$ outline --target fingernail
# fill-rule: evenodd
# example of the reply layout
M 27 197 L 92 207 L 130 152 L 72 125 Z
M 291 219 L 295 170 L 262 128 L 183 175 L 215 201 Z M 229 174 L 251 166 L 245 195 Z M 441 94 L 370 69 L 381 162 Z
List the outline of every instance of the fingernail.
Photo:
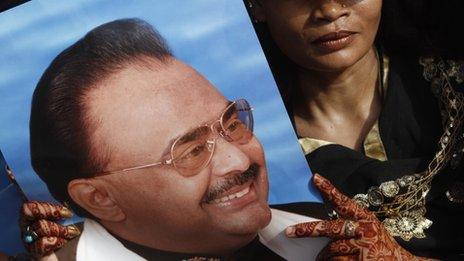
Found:
M 73 214 L 68 208 L 64 207 L 61 207 L 63 208 L 59 211 L 61 216 L 64 218 L 69 218 L 73 216 Z
M 76 236 L 80 235 L 81 232 L 80 231 L 75 225 L 71 225 L 67 227 L 69 235 L 72 237 L 76 237 Z
M 296 228 L 292 226 L 290 226 L 286 228 L 285 233 L 287 237 L 292 238 L 296 237 L 296 233 L 295 235 Z

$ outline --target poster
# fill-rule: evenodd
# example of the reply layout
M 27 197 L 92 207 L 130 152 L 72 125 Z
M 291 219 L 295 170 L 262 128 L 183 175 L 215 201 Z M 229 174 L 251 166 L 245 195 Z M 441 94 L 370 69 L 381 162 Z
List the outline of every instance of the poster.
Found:
M 270 183 L 269 204 L 280 204 L 297 202 L 320 201 L 310 183 L 311 173 L 300 148 L 271 73 L 244 5 L 241 1 L 213 0 L 192 1 L 187 4 L 181 0 L 163 2 L 139 1 L 130 4 L 126 1 L 96 1 L 81 0 L 72 2 L 54 1 L 32 1 L 0 13 L 0 41 L 2 45 L 0 52 L 0 60 L 6 61 L 0 64 L 0 121 L 4 123 L 0 130 L 0 146 L 6 160 L 14 170 L 19 184 L 31 200 L 53 201 L 45 185 L 34 173 L 31 166 L 29 142 L 29 122 L 32 94 L 42 74 L 56 55 L 97 26 L 120 18 L 139 18 L 151 24 L 167 41 L 175 57 L 193 67 L 219 89 L 222 94 L 230 100 L 245 98 L 252 104 L 255 122 L 253 131 L 264 147 Z M 11 220 L 17 217 L 17 211 L 2 211 L 2 218 Z M 3 248 L 6 239 L 2 237 L 0 243 Z

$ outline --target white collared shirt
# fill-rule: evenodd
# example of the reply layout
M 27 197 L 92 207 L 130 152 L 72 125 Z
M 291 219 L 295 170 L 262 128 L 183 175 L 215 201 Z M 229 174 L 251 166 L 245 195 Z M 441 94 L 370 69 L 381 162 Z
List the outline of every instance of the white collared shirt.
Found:
M 295 261 L 304 260 L 314 260 L 320 251 L 330 240 L 326 238 L 308 238 L 292 239 L 285 236 L 285 227 L 303 222 L 316 221 L 318 219 L 274 209 L 271 209 L 272 213 L 272 218 L 269 225 L 259 232 L 260 241 L 271 250 L 287 260 Z M 146 259 L 129 250 L 103 227 L 97 222 L 90 219 L 85 219 L 83 231 L 78 242 L 76 260 L 79 261 L 96 261 L 107 260 L 111 261 L 142 260 Z
M 76 261 L 101 261 L 105 260 L 112 261 L 124 261 L 131 260 L 137 261 L 146 259 L 129 250 L 119 241 L 113 236 L 102 226 L 97 222 L 90 219 L 85 219 L 84 224 L 84 228 L 78 243 L 77 248 Z

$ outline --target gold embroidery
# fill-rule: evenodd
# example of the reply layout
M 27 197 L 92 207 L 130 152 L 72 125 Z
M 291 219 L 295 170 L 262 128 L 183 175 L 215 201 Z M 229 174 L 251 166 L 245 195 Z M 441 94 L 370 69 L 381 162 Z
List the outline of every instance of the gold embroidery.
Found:
M 424 230 L 429 228 L 432 224 L 432 222 L 424 217 L 425 212 L 425 208 L 422 210 L 418 210 L 407 212 L 399 218 L 386 218 L 383 223 L 387 231 L 393 236 L 399 236 L 406 241 L 408 241 L 412 238 L 425 238 L 426 236 Z
M 298 140 L 303 150 L 305 155 L 312 153 L 312 152 L 320 147 L 331 144 L 335 144 L 333 142 L 329 142 L 327 141 L 310 138 L 301 138 Z
M 389 67 L 390 61 L 388 56 L 384 54 L 382 54 L 382 59 L 381 57 L 382 63 L 382 68 L 383 72 L 382 77 L 382 83 L 380 91 L 381 91 L 381 96 L 383 101 L 385 101 L 387 89 L 388 87 L 388 83 Z
M 424 66 L 423 74 L 425 79 L 431 82 L 431 89 L 438 99 L 444 128 L 444 132 L 439 141 L 439 149 L 425 171 L 417 174 L 405 176 L 394 181 L 383 182 L 379 187 L 373 187 L 365 194 L 358 194 L 354 198 L 361 205 L 367 207 L 372 206 L 376 207 L 375 213 L 380 217 L 385 217 L 383 223 L 392 236 L 400 236 L 405 240 L 409 240 L 414 237 L 420 238 L 425 237 L 424 230 L 431 226 L 432 222 L 424 217 L 426 212 L 425 205 L 425 198 L 430 189 L 432 180 L 444 167 L 450 165 L 452 169 L 457 167 L 462 160 L 464 152 L 464 94 L 459 92 L 464 74 L 464 62 L 446 61 L 430 58 L 422 58 L 419 63 Z M 392 199 L 387 203 L 384 196 Z
M 364 154 L 369 157 L 382 161 L 388 160 L 387 159 L 387 158 L 384 146 L 380 136 L 378 122 L 377 120 L 374 125 L 369 132 L 365 139 L 363 144 L 364 150 Z
M 379 127 L 377 120 L 367 135 L 363 143 L 364 154 L 369 157 L 382 161 L 386 161 L 387 157 L 384 145 L 381 139 Z M 389 62 L 389 57 L 383 54 L 380 58 L 380 55 L 378 54 L 379 64 L 381 68 L 379 71 L 379 76 L 378 76 L 381 81 L 379 85 L 379 92 L 383 103 L 386 98 L 386 94 L 388 86 Z

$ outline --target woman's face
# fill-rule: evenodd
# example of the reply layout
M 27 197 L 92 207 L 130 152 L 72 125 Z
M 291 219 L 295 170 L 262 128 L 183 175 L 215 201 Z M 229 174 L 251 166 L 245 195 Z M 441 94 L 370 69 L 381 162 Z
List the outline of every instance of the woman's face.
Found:
M 337 71 L 345 69 L 359 61 L 369 51 L 373 44 L 378 29 L 381 13 L 382 0 L 252 0 L 254 15 L 257 20 L 266 22 L 273 38 L 283 53 L 299 65 L 310 70 L 325 71 Z

